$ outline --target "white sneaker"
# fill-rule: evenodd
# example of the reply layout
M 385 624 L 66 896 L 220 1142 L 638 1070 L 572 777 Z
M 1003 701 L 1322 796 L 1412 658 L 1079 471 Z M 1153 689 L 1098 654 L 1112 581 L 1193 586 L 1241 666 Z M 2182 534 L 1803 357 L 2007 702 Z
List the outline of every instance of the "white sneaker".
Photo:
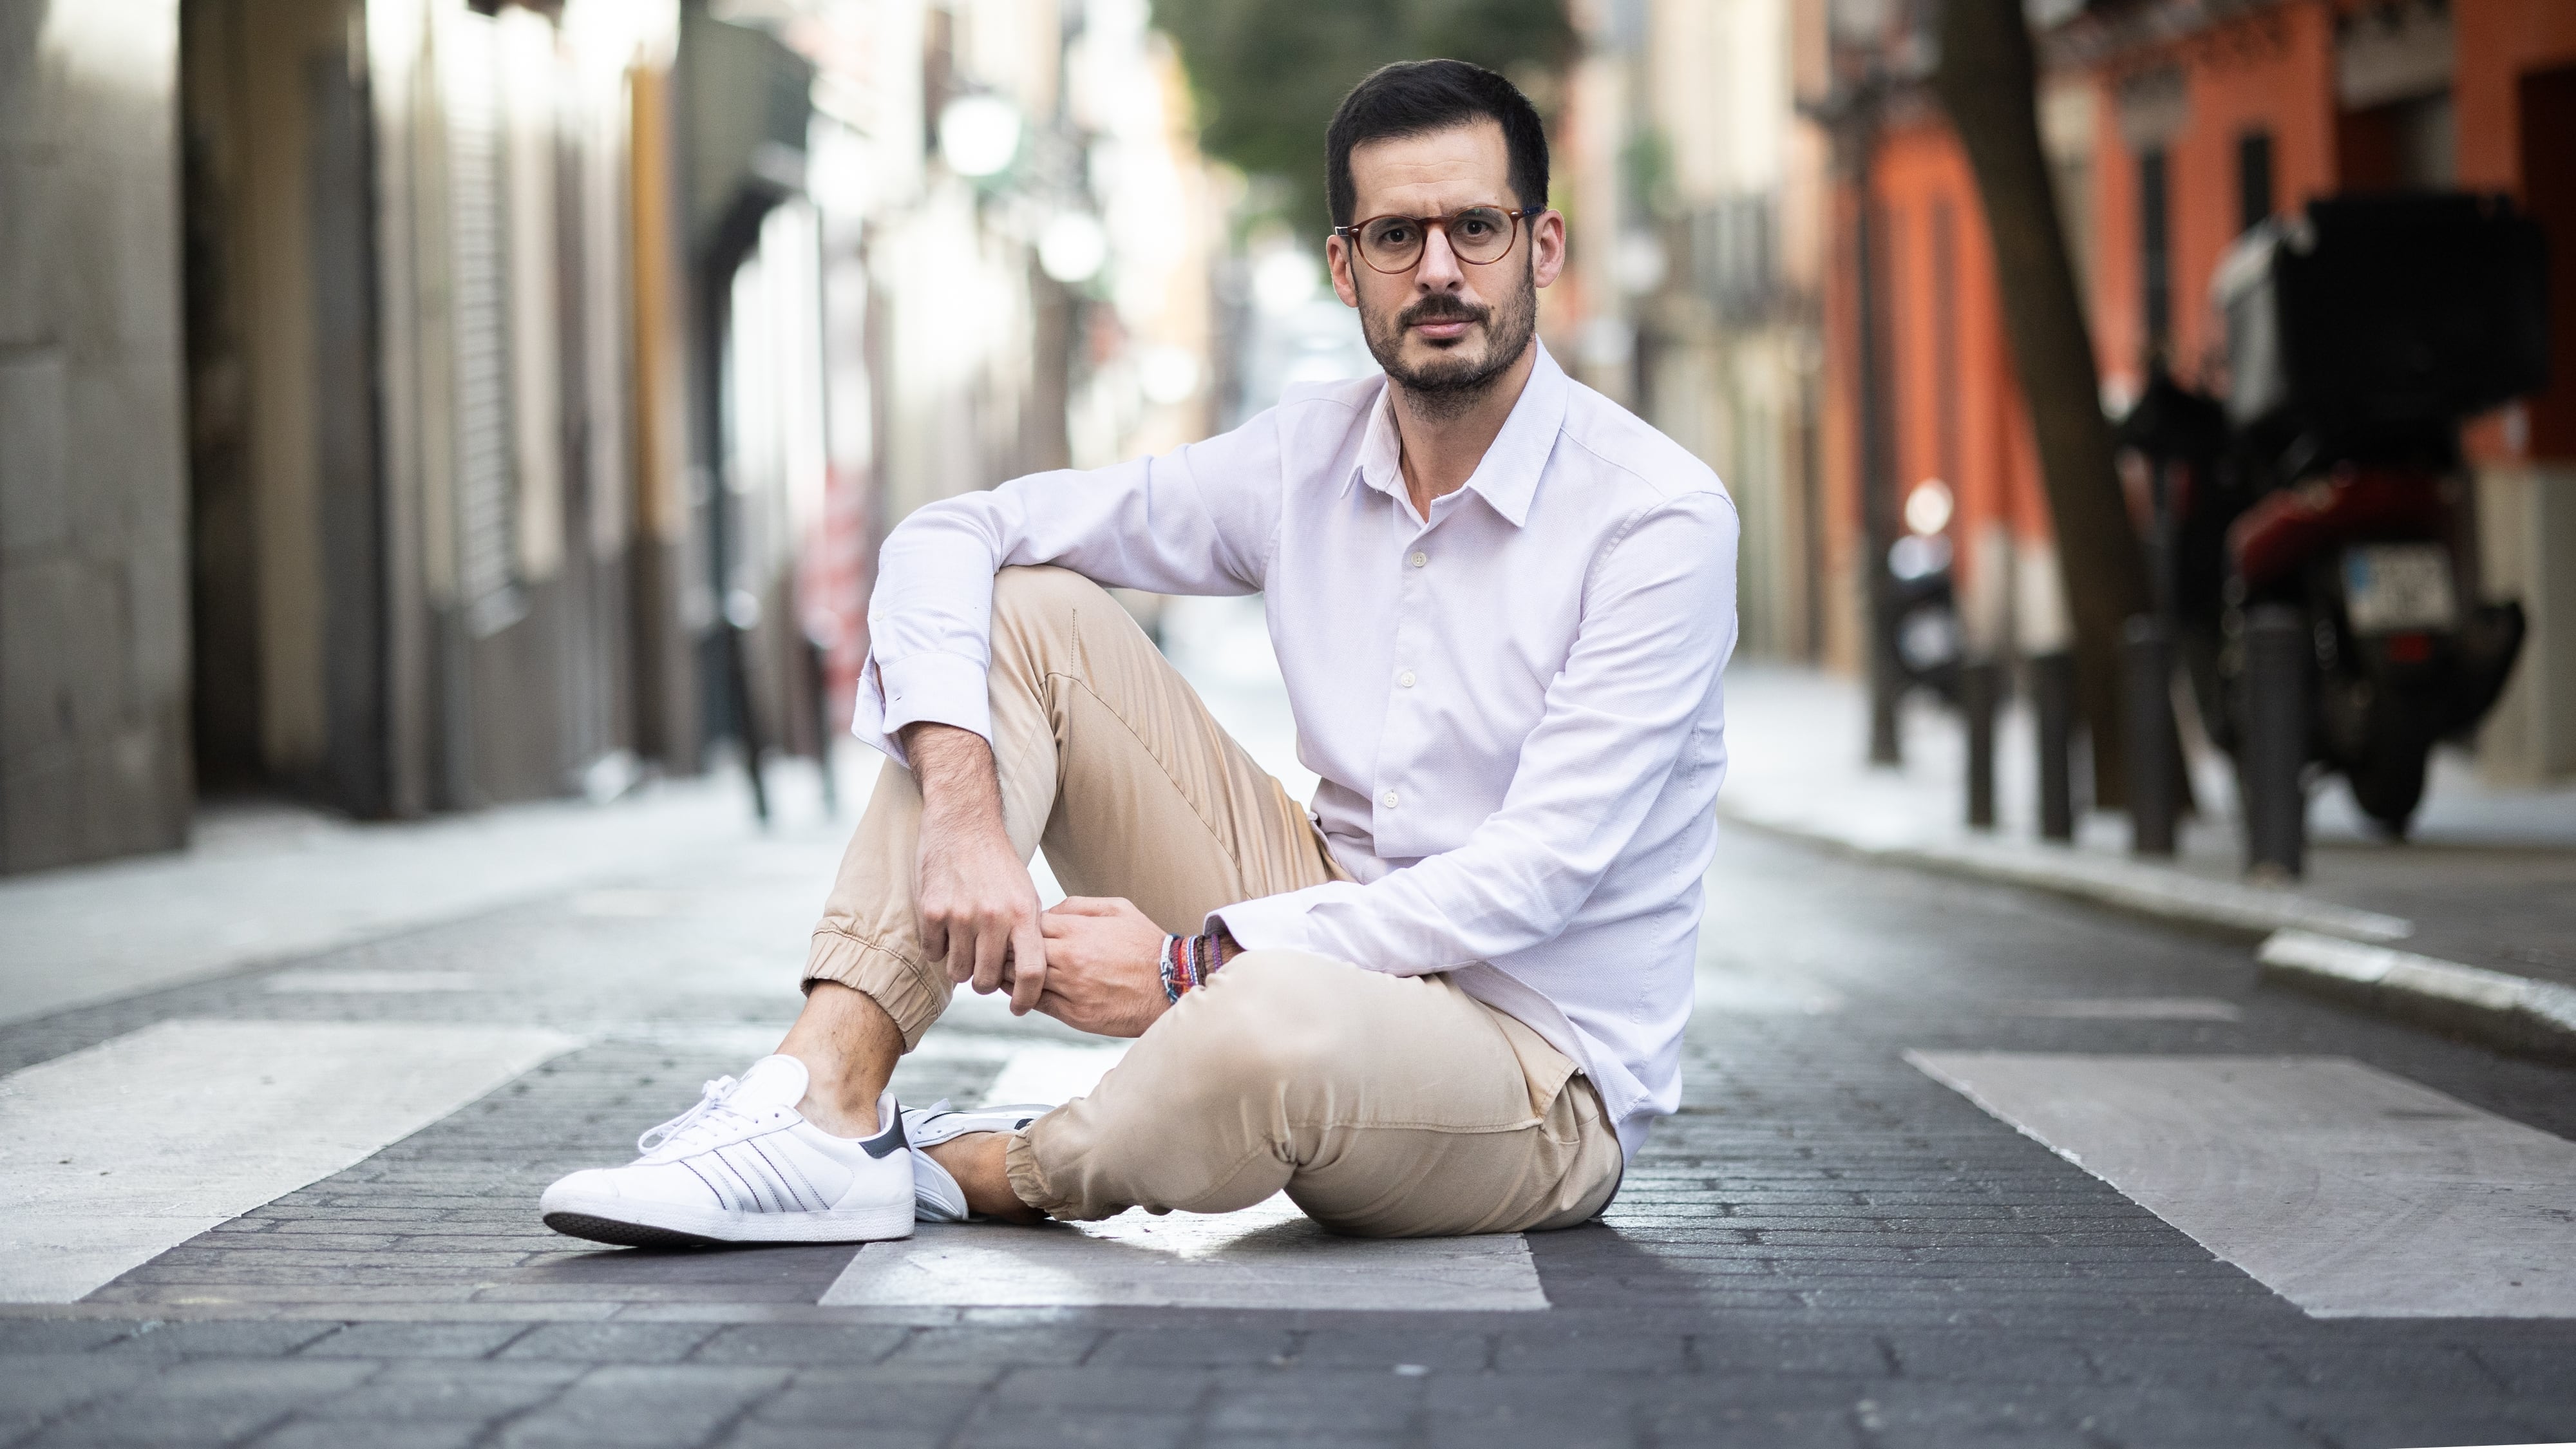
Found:
M 808 1086 L 808 1069 L 795 1058 L 775 1054 L 752 1065 L 739 1081 L 728 1076 L 705 1084 L 700 1104 L 638 1138 L 639 1159 L 625 1167 L 577 1171 L 547 1188 L 539 1204 L 546 1225 L 570 1236 L 623 1246 L 672 1247 L 735 1243 L 859 1242 L 907 1238 L 913 1226 L 914 1154 L 907 1148 L 903 1116 L 890 1090 L 878 1103 L 881 1132 L 864 1142 L 835 1137 L 807 1122 L 796 1109 Z
M 956 1223 L 982 1220 L 969 1211 L 962 1188 L 950 1173 L 922 1149 L 971 1133 L 1020 1130 L 1054 1108 L 1043 1104 L 1009 1104 L 964 1111 L 956 1110 L 944 1099 L 927 1108 L 906 1110 L 901 1114 L 905 1135 L 912 1148 L 916 1217 L 923 1222 Z

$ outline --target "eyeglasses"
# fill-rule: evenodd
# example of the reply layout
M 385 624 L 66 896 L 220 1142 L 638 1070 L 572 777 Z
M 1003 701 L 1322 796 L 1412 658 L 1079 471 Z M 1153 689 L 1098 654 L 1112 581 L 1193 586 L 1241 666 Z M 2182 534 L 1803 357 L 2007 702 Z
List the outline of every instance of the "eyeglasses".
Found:
M 1420 261 L 1430 229 L 1437 228 L 1446 235 L 1451 250 L 1462 262 L 1481 265 L 1500 261 L 1513 247 L 1520 219 L 1533 213 L 1482 205 L 1468 207 L 1445 216 L 1382 215 L 1351 226 L 1335 226 L 1333 232 L 1353 242 L 1361 259 L 1375 270 L 1396 275 L 1412 270 Z

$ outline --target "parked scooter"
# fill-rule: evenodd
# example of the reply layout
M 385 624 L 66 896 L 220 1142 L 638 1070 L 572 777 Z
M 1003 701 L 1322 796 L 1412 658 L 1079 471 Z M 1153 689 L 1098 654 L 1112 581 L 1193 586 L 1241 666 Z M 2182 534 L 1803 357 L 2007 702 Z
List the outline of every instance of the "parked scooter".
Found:
M 2219 600 L 2176 600 L 2207 733 L 2241 759 L 2248 692 L 2280 685 L 2250 676 L 2243 642 L 2248 614 L 2266 604 L 2296 609 L 2313 644 L 2307 758 L 2346 777 L 2363 812 L 2393 835 L 2403 837 L 2422 798 L 2431 748 L 2481 721 L 2503 689 L 2525 633 L 2519 602 L 2475 603 L 2458 432 L 2462 420 L 2539 389 L 2546 382 L 2545 258 L 2537 226 L 2500 199 L 2449 193 L 2330 199 L 2248 231 L 2219 265 L 2211 290 L 2226 319 L 2225 452 L 2201 465 L 2207 480 L 2178 510 L 2171 563 L 2176 581 L 2222 581 Z

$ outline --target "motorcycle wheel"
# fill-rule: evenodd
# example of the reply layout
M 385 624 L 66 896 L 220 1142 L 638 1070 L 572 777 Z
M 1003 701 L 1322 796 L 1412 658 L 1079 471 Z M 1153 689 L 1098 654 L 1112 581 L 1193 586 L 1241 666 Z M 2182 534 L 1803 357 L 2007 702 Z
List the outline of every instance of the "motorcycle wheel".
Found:
M 2347 772 L 2354 796 L 2364 813 L 2396 839 L 2403 840 L 2408 834 L 2412 817 L 2421 801 L 2426 783 L 2430 743 L 2404 737 L 2379 743 L 2359 767 Z

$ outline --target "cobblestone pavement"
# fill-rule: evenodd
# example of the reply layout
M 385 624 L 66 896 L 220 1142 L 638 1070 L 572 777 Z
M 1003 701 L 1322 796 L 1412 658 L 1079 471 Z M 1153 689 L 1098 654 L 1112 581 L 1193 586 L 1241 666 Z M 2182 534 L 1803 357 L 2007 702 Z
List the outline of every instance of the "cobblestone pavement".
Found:
M 0 1309 L 0 1444 L 740 1445 L 1276 1444 L 2354 1446 L 2501 1444 L 2576 1438 L 2576 1323 L 2555 1319 L 2313 1319 L 2115 1190 L 1906 1064 L 1906 1049 L 2346 1056 L 2559 1136 L 2576 1135 L 2576 1077 L 2259 988 L 2244 952 L 2051 899 L 1863 864 L 1736 831 L 1716 865 L 1684 1114 L 1660 1127 L 1603 1224 L 1528 1240 L 1551 1308 L 1530 1314 L 818 1308 L 850 1250 L 807 1247 L 691 1256 L 587 1251 L 534 1221 L 535 1192 L 563 1169 L 619 1158 L 631 1136 L 766 1048 L 794 1005 L 788 983 L 835 845 L 818 826 L 737 853 L 722 868 L 589 889 L 218 980 L 0 1028 L 0 1071 L 15 1071 L 173 1018 L 548 1025 L 587 1043 L 358 1163 L 144 1261 L 77 1304 Z M 905 1096 L 975 1095 L 1038 1027 L 962 1008 L 897 1081 Z M 2217 1002 L 2189 1020 L 2030 1015 L 2031 1003 L 2107 998 Z M 407 975 L 471 988 L 382 990 Z

